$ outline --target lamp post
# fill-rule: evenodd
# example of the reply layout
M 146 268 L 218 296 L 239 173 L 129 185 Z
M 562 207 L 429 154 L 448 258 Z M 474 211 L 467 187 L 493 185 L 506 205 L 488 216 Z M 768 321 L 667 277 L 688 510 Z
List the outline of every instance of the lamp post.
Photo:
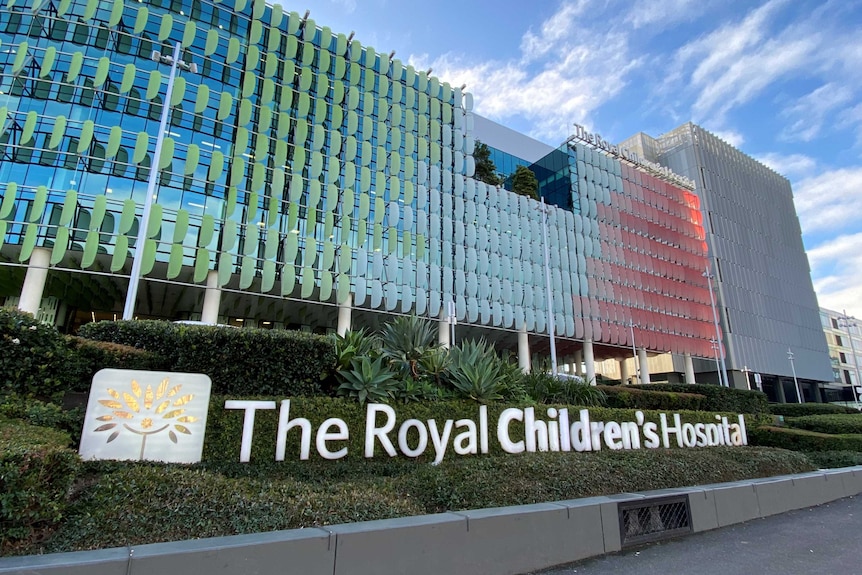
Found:
M 857 403 L 860 403 L 860 390 L 862 390 L 862 380 L 860 380 L 860 375 L 858 359 L 856 355 L 851 328 L 859 327 L 859 323 L 856 322 L 855 318 L 846 314 L 846 310 L 843 311 L 843 316 L 838 319 L 839 326 L 847 328 L 847 335 L 850 342 L 851 352 L 853 356 L 856 375 L 854 384 L 851 386 Z
M 634 333 L 634 325 L 631 318 L 629 324 L 632 344 L 633 356 L 633 364 L 635 371 L 636 383 L 641 383 L 640 376 L 640 372 L 637 353 L 635 338 Z
M 751 386 L 750 377 L 751 370 L 747 368 L 747 364 L 746 366 L 745 364 L 742 370 L 745 375 L 748 389 L 751 390 Z
M 791 366 L 793 377 L 799 403 L 804 403 L 804 399 L 798 381 L 795 369 L 794 356 L 792 351 L 789 347 L 787 353 Z
M 553 314 L 553 299 L 551 281 L 551 276 L 549 255 L 547 221 L 547 207 L 542 197 L 541 202 L 544 255 L 544 262 L 546 281 L 546 285 L 548 308 L 548 329 L 550 338 L 551 367 L 553 376 L 556 377 L 557 373 L 557 360 L 555 342 L 555 332 Z
M 720 363 L 721 369 L 719 373 L 719 378 L 720 384 L 726 387 L 730 387 L 725 366 L 724 355 L 721 348 L 721 337 L 715 299 L 712 286 L 712 280 L 714 277 L 708 269 L 703 272 L 702 276 L 708 280 L 709 293 L 716 335 L 715 341 L 717 342 L 716 353 L 717 359 L 720 355 Z
M 124 305 L 123 320 L 129 320 L 133 319 L 136 300 L 141 274 L 145 244 L 152 206 L 155 200 L 156 184 L 158 178 L 160 158 L 171 108 L 171 97 L 178 69 L 194 73 L 198 70 L 195 64 L 185 62 L 180 60 L 181 42 L 176 42 L 172 56 L 163 55 L 155 50 L 152 54 L 152 59 L 158 63 L 171 65 L 160 121 L 153 158 L 150 167 L 146 196 L 144 200 L 144 208 L 139 227 L 128 288 Z
M 721 367 L 719 358 L 720 342 L 715 339 L 711 339 L 710 341 L 712 349 L 714 350 L 715 361 L 717 370 L 717 374 L 719 381 L 720 385 L 723 385 L 722 380 Z
M 450 330 L 450 348 L 455 346 L 455 326 L 457 322 L 456 307 L 454 301 L 448 301 L 448 315 Z

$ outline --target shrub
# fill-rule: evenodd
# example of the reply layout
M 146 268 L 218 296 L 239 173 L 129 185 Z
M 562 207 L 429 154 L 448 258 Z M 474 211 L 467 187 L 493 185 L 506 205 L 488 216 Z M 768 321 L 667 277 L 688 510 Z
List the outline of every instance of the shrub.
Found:
M 698 411 L 703 410 L 706 402 L 706 397 L 698 393 L 684 393 L 659 391 L 631 386 L 596 386 L 607 396 L 606 405 L 609 407 L 660 410 L 689 410 Z
M 66 367 L 68 354 L 63 337 L 54 327 L 44 325 L 37 321 L 32 315 L 13 308 L 0 308 L 0 392 L 47 398 L 60 394 L 67 386 Z
M 848 467 L 862 465 L 862 452 L 848 451 L 823 451 L 821 452 L 806 452 L 805 454 L 811 461 L 816 466 L 820 468 L 835 468 Z
M 523 376 L 524 385 L 528 395 L 539 403 L 587 406 L 602 406 L 607 405 L 607 396 L 605 388 L 591 385 L 581 378 L 570 378 L 556 377 L 541 368 Z
M 703 410 L 736 413 L 745 413 L 754 414 L 769 413 L 769 406 L 767 397 L 763 392 L 737 389 L 707 384 L 649 384 L 641 386 L 630 386 L 634 388 L 679 393 L 691 393 L 703 395 L 706 399 L 703 405 Z
M 832 414 L 828 415 L 813 415 L 801 417 L 786 418 L 786 424 L 790 427 L 829 434 L 862 434 L 862 415 L 858 414 L 854 415 L 848 414 Z
M 156 353 L 168 361 L 174 371 L 205 373 L 213 380 L 213 392 L 238 396 L 254 394 L 311 395 L 321 392 L 321 382 L 332 374 L 336 359 L 332 341 L 328 337 L 293 331 L 253 329 L 230 329 L 212 326 L 195 326 L 159 321 L 120 321 L 92 323 L 82 327 L 80 332 L 83 337 L 128 345 Z
M 107 368 L 148 370 L 168 370 L 172 367 L 160 356 L 152 352 L 121 344 L 90 340 L 79 337 L 68 337 L 67 342 L 70 352 L 69 372 L 71 381 L 68 390 L 76 392 L 89 392 L 93 377 L 99 370 Z
M 756 445 L 781 448 L 796 451 L 809 452 L 832 451 L 847 451 L 862 452 L 862 435 L 852 434 L 833 435 L 798 429 L 767 426 L 763 426 L 749 430 L 749 441 L 751 445 Z
M 422 357 L 430 350 L 438 346 L 436 329 L 429 320 L 415 316 L 400 316 L 385 324 L 380 331 L 379 336 L 382 354 L 390 364 L 393 370 L 400 374 L 401 378 L 409 378 L 418 379 L 420 375 L 419 364 Z
M 501 392 L 504 388 L 504 382 L 501 378 L 501 364 L 492 345 L 482 340 L 477 341 L 467 340 L 450 349 L 451 362 L 446 371 L 445 380 L 463 397 L 467 397 L 480 402 L 487 402 L 502 399 Z
M 71 439 L 69 444 L 72 448 L 79 444 L 85 412 L 84 408 L 66 409 L 56 404 L 43 402 L 34 398 L 29 398 L 11 395 L 11 396 L 0 397 L 0 414 L 10 419 L 17 419 L 25 421 L 34 426 L 50 428 L 68 433 Z
M 790 417 L 798 417 L 812 415 L 841 414 L 853 414 L 860 415 L 860 411 L 856 409 L 832 404 L 814 403 L 796 404 L 798 403 L 786 403 L 782 404 L 769 404 L 769 410 L 772 414 Z
M 30 538 L 35 531 L 48 527 L 61 519 L 65 513 L 67 493 L 75 478 L 79 462 L 76 452 L 67 448 L 69 437 L 62 432 L 35 426 L 0 416 L 0 550 L 16 540 Z
M 338 390 L 339 395 L 353 398 L 363 405 L 367 401 L 375 403 L 386 403 L 393 398 L 397 386 L 397 382 L 392 374 L 383 364 L 383 358 L 371 359 L 367 357 L 354 357 L 351 363 L 351 369 L 338 371 L 338 374 L 343 381 Z

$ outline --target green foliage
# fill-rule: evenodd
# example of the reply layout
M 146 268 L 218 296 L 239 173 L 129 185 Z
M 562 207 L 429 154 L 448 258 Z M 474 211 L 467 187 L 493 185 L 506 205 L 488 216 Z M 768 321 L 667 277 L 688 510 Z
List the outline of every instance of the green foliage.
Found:
M 538 190 L 538 181 L 533 171 L 529 168 L 522 165 L 518 165 L 515 172 L 512 175 L 512 191 L 517 194 L 529 197 L 537 200 L 539 199 Z
M 382 356 L 388 361 L 394 370 L 404 378 L 417 378 L 421 375 L 418 370 L 419 362 L 426 353 L 437 346 L 437 334 L 436 329 L 429 320 L 413 315 L 409 316 L 400 316 L 385 324 L 380 331 L 379 335 Z
M 642 386 L 630 386 L 634 389 L 644 389 L 652 391 L 660 391 L 703 395 L 706 398 L 702 409 L 709 411 L 720 411 L 734 413 L 758 414 L 769 413 L 769 404 L 765 394 L 758 391 L 751 391 L 706 384 L 650 384 Z
M 448 349 L 441 347 L 436 347 L 427 350 L 418 361 L 420 369 L 424 375 L 438 387 L 443 385 L 443 377 L 451 362 L 451 357 Z
M 683 393 L 659 391 L 653 391 L 644 387 L 640 388 L 633 386 L 621 386 L 597 386 L 606 394 L 608 407 L 665 410 L 671 411 L 682 410 L 702 410 L 706 401 L 706 397 L 696 393 Z
M 587 406 L 606 406 L 607 395 L 604 389 L 590 385 L 582 378 L 569 378 L 555 377 L 544 370 L 536 370 L 524 376 L 524 380 L 527 394 L 539 403 Z
M 363 328 L 357 331 L 348 331 L 342 336 L 334 334 L 330 336 L 334 345 L 336 360 L 335 366 L 337 370 L 341 370 L 349 368 L 354 358 L 365 356 L 371 357 L 379 352 L 379 342 L 376 337 L 369 334 L 366 329 Z
M 788 418 L 785 421 L 789 427 L 830 434 L 862 434 L 862 414 L 857 413 L 856 415 L 844 414 L 812 415 L 808 416 Z
M 860 415 L 860 411 L 856 409 L 838 405 L 819 403 L 806 403 L 802 404 L 792 403 L 785 403 L 783 404 L 769 404 L 769 410 L 772 414 L 790 417 L 798 417 L 812 415 L 841 414 L 853 414 Z
M 93 377 L 99 370 L 107 368 L 149 370 L 157 371 L 170 369 L 170 365 L 166 364 L 165 359 L 154 353 L 133 347 L 114 343 L 90 340 L 79 337 L 67 337 L 66 341 L 70 352 L 70 361 L 67 369 L 71 375 L 71 381 L 68 391 L 79 392 L 89 392 Z
M 451 364 L 446 372 L 446 381 L 463 397 L 467 397 L 480 402 L 486 402 L 502 399 L 502 393 L 505 383 L 501 378 L 501 362 L 497 357 L 493 346 L 483 339 L 478 341 L 470 340 L 464 341 L 450 349 Z
M 496 167 L 494 163 L 490 158 L 490 150 L 488 146 L 482 142 L 477 140 L 475 143 L 473 155 L 475 165 L 474 178 L 485 183 L 496 186 L 502 185 L 503 181 L 498 175 Z
M 13 308 L 0 308 L 0 393 L 13 393 L 50 399 L 68 387 L 68 379 L 66 370 L 68 354 L 63 337 L 54 327 L 44 325 L 37 321 L 32 315 Z
M 119 321 L 87 324 L 80 329 L 82 337 L 127 345 L 150 351 L 164 358 L 173 371 L 205 373 L 213 380 L 213 392 L 238 396 L 253 394 L 312 395 L 321 391 L 321 382 L 332 374 L 336 359 L 333 343 L 328 337 L 293 331 L 253 329 L 230 329 L 211 326 L 195 326 L 159 321 Z
M 806 452 L 805 454 L 813 464 L 819 468 L 835 468 L 848 467 L 862 465 L 862 452 L 848 451 L 822 451 L 818 452 Z
M 773 447 L 805 452 L 832 451 L 849 451 L 862 452 L 862 435 L 856 434 L 849 434 L 833 435 L 798 429 L 769 426 L 762 426 L 754 429 L 749 429 L 749 444 L 754 445 Z
M 75 452 L 67 448 L 69 437 L 64 433 L 50 429 L 32 426 L 18 420 L 13 420 L 0 416 L 0 556 L 4 548 L 17 540 L 31 537 L 34 532 L 50 526 L 62 519 L 66 508 L 66 495 L 77 473 L 79 460 Z
M 397 386 L 397 381 L 383 363 L 383 358 L 371 359 L 367 357 L 355 357 L 351 363 L 351 369 L 337 372 L 343 381 L 338 390 L 338 394 L 355 399 L 361 404 L 370 401 L 374 403 L 385 403 L 394 397 Z
M 78 445 L 83 424 L 84 408 L 65 409 L 57 404 L 43 402 L 39 400 L 16 395 L 0 396 L 0 415 L 13 419 L 23 420 L 34 426 L 49 428 L 66 432 L 71 437 L 70 446 L 74 447 Z

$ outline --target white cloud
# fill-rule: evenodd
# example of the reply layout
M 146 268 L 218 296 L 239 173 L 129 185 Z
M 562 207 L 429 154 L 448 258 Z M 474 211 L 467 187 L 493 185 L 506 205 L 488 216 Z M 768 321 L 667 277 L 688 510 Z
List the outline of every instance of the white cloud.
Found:
M 849 87 L 833 82 L 829 82 L 800 98 L 781 112 L 782 116 L 790 119 L 792 123 L 785 128 L 780 135 L 781 139 L 788 141 L 811 141 L 819 135 L 828 114 L 834 110 L 854 100 L 853 92 Z
M 653 32 L 659 29 L 665 29 L 677 23 L 690 20 L 704 12 L 709 3 L 702 0 L 664 0 L 660 2 L 645 3 L 640 6 L 628 6 L 625 21 L 635 29 L 650 27 Z
M 836 311 L 847 310 L 848 314 L 862 318 L 862 233 L 839 236 L 814 248 L 808 250 L 808 255 L 811 266 L 814 285 L 820 306 Z
M 357 7 L 357 0 L 330 0 L 335 4 L 341 8 L 347 14 L 351 14 L 355 12 Z
M 745 137 L 741 132 L 733 130 L 718 130 L 710 129 L 710 132 L 717 137 L 723 140 L 732 146 L 738 148 L 745 142 Z
M 817 231 L 840 230 L 862 220 L 862 167 L 857 166 L 829 171 L 816 176 L 803 179 L 794 185 L 794 199 L 802 228 L 806 234 Z
M 785 177 L 792 178 L 803 178 L 811 175 L 816 166 L 816 160 L 809 156 L 802 154 L 790 154 L 768 153 L 754 157 L 759 161 Z

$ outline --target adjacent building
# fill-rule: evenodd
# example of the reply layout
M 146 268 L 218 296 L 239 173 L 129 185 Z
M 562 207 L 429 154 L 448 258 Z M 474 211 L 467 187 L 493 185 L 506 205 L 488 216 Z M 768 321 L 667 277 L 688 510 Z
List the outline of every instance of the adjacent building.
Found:
M 859 401 L 862 394 L 860 372 L 860 364 L 862 364 L 862 322 L 844 313 L 821 308 L 820 313 L 821 322 L 827 343 L 833 372 L 832 385 L 828 386 L 828 401 Z

